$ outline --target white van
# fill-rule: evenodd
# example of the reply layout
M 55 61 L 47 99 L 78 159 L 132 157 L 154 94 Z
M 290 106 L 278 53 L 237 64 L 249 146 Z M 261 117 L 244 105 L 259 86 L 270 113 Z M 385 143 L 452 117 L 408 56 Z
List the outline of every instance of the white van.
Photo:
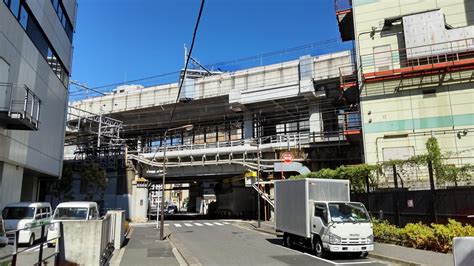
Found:
M 51 222 L 52 223 L 48 228 L 47 241 L 48 239 L 48 246 L 51 246 L 57 237 L 59 230 L 59 224 L 56 222 L 76 221 L 80 220 L 84 221 L 89 220 L 95 220 L 100 218 L 98 208 L 98 204 L 95 202 L 90 202 L 73 201 L 69 202 L 64 202 L 59 204 L 56 208 L 53 215 Z
M 35 241 L 41 237 L 41 225 L 49 223 L 51 218 L 52 210 L 50 203 L 42 202 L 18 202 L 6 205 L 2 212 L 5 230 L 8 231 L 23 229 L 24 230 L 19 231 L 19 235 L 18 244 L 24 244 L 33 245 Z M 13 240 L 14 242 L 15 234 L 10 232 L 7 236 L 12 244 Z

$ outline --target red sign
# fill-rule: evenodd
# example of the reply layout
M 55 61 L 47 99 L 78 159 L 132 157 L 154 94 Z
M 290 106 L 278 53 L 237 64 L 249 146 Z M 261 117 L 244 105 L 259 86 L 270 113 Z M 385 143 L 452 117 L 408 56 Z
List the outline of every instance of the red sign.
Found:
M 293 155 L 291 153 L 287 152 L 285 152 L 284 154 L 283 152 L 282 158 L 284 162 L 284 163 L 289 164 L 291 164 L 293 161 Z

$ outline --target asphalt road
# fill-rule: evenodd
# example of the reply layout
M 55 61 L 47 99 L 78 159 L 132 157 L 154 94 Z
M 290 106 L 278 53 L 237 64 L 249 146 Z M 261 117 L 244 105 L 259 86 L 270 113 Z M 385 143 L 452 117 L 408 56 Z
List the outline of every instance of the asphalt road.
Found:
M 170 238 L 183 255 L 190 256 L 203 265 L 342 265 L 376 265 L 387 265 L 382 262 L 371 259 L 345 259 L 331 260 L 321 259 L 307 253 L 303 250 L 294 250 L 282 246 L 282 239 L 271 235 L 255 231 L 247 228 L 237 221 L 203 220 L 197 220 L 195 221 L 166 221 L 166 227 L 170 234 Z

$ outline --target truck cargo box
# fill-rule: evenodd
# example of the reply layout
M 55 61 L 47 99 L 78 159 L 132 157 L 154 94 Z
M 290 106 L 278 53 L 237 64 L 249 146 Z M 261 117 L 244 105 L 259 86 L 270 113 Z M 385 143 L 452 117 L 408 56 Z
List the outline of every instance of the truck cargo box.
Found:
M 288 180 L 275 181 L 275 227 L 277 230 L 308 238 L 311 237 L 310 219 L 312 208 L 312 202 L 317 201 L 341 201 L 345 202 L 350 201 L 350 195 L 349 180 L 343 180 L 321 179 L 309 178 L 304 179 Z

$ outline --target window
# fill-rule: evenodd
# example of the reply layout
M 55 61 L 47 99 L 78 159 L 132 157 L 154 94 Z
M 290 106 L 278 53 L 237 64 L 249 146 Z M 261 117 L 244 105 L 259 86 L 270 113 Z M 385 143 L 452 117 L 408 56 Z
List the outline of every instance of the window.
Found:
M 22 27 L 26 30 L 28 21 L 28 17 L 29 17 L 28 13 L 24 7 L 23 4 L 20 9 L 19 17 L 19 21 Z
M 63 5 L 62 0 L 51 0 L 53 7 L 53 8 L 56 12 L 59 20 L 67 35 L 70 41 L 72 42 L 73 33 L 73 29 L 72 24 L 67 14 Z
M 86 220 L 87 216 L 88 210 L 87 208 L 69 207 L 59 207 L 61 208 L 57 208 L 54 215 L 54 219 L 59 220 Z
M 46 60 L 49 65 L 60 81 L 67 87 L 69 80 L 69 74 L 60 60 L 46 36 L 35 19 L 31 12 L 25 4 L 19 0 L 4 0 L 3 2 L 8 6 L 14 15 L 33 43 L 42 55 Z
M 34 216 L 35 208 L 27 207 L 5 207 L 2 213 L 3 219 L 7 220 L 8 219 L 18 219 L 33 218 Z
M 322 203 L 315 203 L 314 208 L 314 216 L 316 217 L 320 217 L 323 223 L 323 224 L 327 225 L 328 221 L 327 210 L 326 204 Z
M 11 11 L 15 17 L 18 17 L 20 4 L 20 0 L 10 0 L 9 7 Z

